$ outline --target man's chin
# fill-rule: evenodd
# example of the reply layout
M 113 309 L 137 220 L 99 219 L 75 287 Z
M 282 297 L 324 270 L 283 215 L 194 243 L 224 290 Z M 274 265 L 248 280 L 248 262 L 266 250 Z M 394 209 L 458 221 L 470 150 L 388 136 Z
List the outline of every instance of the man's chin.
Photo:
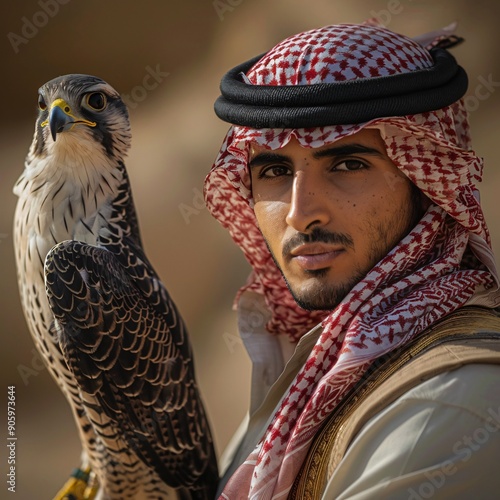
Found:
M 298 297 L 294 296 L 296 303 L 303 309 L 309 311 L 317 311 L 321 310 L 328 311 L 335 309 L 340 302 L 333 304 L 324 304 L 317 302 L 310 301 L 306 299 L 304 300 Z
M 291 284 L 285 279 L 287 286 L 298 305 L 302 308 L 309 311 L 320 310 L 328 311 L 333 310 L 342 302 L 358 282 L 362 280 L 366 273 L 358 273 L 350 279 L 340 283 L 328 278 L 328 268 L 320 271 L 316 271 L 313 276 L 310 273 L 308 278 L 300 281 L 299 285 Z
M 319 284 L 306 290 L 295 290 L 287 283 L 289 289 L 294 299 L 301 308 L 311 311 L 318 310 L 332 310 L 336 308 L 348 294 L 354 285 L 351 284 L 330 286 L 319 285 Z

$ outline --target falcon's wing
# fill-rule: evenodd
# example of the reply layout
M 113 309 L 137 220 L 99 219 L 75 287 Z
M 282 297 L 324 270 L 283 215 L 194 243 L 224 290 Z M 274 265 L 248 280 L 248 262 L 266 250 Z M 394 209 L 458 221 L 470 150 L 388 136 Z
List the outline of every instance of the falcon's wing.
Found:
M 69 367 L 74 374 L 82 391 L 90 395 L 103 413 L 116 423 L 127 443 L 141 460 L 156 471 L 163 481 L 172 486 L 199 490 L 195 498 L 213 497 L 218 478 L 216 462 L 211 435 L 194 377 L 192 356 L 185 326 L 172 301 L 164 305 L 150 304 L 147 297 L 140 288 L 114 254 L 106 250 L 74 241 L 66 241 L 54 247 L 48 255 L 45 266 L 47 295 L 60 332 L 60 344 Z

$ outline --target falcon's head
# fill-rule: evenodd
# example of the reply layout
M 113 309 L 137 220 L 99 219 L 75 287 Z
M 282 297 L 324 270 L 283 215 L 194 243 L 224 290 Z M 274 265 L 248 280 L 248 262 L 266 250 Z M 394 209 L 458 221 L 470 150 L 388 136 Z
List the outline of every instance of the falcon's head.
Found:
M 81 154 L 93 156 L 105 155 L 109 159 L 122 160 L 129 148 L 131 140 L 130 127 L 127 109 L 119 94 L 106 82 L 96 77 L 82 74 L 68 74 L 49 81 L 40 88 L 38 98 L 39 115 L 36 124 L 35 135 L 31 151 L 32 156 L 45 157 L 49 155 L 69 155 L 76 150 Z

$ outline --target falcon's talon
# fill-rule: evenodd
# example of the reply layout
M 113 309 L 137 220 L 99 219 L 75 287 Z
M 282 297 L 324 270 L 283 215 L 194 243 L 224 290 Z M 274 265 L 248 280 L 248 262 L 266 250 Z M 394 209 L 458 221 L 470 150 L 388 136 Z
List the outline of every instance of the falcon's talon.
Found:
M 97 479 L 97 476 L 93 473 L 92 473 L 87 484 L 87 486 L 84 492 L 84 500 L 94 500 L 99 490 L 99 483 Z
M 127 490 L 127 498 L 214 498 L 218 480 L 217 463 L 209 426 L 195 380 L 192 356 L 187 330 L 174 304 L 143 250 L 131 191 L 124 161 L 131 139 L 127 109 L 119 94 L 103 80 L 87 75 L 66 75 L 53 80 L 40 87 L 39 112 L 33 142 L 26 161 L 25 169 L 14 190 L 19 197 L 15 219 L 15 245 L 21 300 L 30 331 L 47 365 L 72 407 L 80 433 L 84 454 L 83 462 L 92 467 L 92 473 L 84 467 L 72 477 L 58 494 L 57 500 L 91 500 L 96 496 L 119 500 Z

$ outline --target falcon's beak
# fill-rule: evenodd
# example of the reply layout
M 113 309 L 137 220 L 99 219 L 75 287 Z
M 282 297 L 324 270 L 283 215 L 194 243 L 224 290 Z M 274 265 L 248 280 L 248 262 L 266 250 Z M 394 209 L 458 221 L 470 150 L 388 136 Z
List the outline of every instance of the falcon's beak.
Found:
M 55 141 L 58 133 L 71 129 L 77 124 L 81 123 L 92 127 L 96 127 L 96 123 L 85 119 L 76 117 L 72 112 L 70 106 L 62 99 L 56 99 L 51 105 L 49 113 L 49 118 L 41 124 L 42 127 L 48 124 L 50 129 L 53 140 Z

